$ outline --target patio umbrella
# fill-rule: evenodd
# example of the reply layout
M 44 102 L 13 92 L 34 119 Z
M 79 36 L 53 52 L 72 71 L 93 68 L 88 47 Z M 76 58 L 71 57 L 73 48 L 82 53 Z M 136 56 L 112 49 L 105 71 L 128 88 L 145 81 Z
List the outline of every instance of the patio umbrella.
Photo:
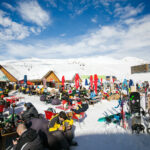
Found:
M 26 85 L 32 85 L 34 84 L 30 81 L 25 82 L 28 84 Z M 23 84 L 24 84 L 24 80 L 22 80 L 18 83 Z
M 24 75 L 24 84 L 27 84 L 27 75 Z
M 65 78 L 66 77 L 62 76 L 62 87 L 63 91 L 65 87 Z
M 91 90 L 93 90 L 93 76 L 91 74 L 90 78 L 90 82 Z
M 85 85 L 88 85 L 88 81 L 89 80 L 85 79 Z
M 79 87 L 79 76 L 80 75 L 76 74 L 75 79 L 75 84 L 77 90 Z
M 97 89 L 98 77 L 96 73 L 94 76 L 94 82 L 95 90 L 95 94 L 97 94 Z
M 101 77 L 101 84 L 102 86 L 103 79 Z

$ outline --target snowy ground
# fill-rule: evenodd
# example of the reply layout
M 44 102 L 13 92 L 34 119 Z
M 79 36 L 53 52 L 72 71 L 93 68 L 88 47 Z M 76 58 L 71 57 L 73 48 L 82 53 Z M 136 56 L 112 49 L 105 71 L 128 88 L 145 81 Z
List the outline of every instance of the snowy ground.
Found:
M 88 110 L 87 110 L 85 119 L 80 122 L 81 123 L 77 122 L 74 123 L 75 127 L 75 140 L 78 142 L 79 146 L 70 148 L 73 150 L 149 150 L 150 148 L 150 135 L 143 134 L 137 135 L 132 135 L 130 131 L 131 130 L 125 130 L 121 127 L 118 125 L 101 123 L 97 121 L 99 118 L 104 116 L 104 113 L 113 114 L 120 111 L 118 107 L 118 109 L 114 109 L 114 106 L 117 106 L 117 101 L 110 101 L 102 100 L 104 101 L 98 103 L 94 105 L 90 105 Z M 49 107 L 51 107 L 56 108 L 50 104 L 44 104 L 46 103 L 40 101 L 39 96 L 30 96 L 17 93 L 15 94 L 18 96 L 23 96 L 24 98 L 18 103 L 19 107 L 17 107 L 15 111 L 18 112 L 22 111 L 24 102 L 32 102 L 40 113 L 44 114 L 44 110 L 45 110 Z M 56 109 L 57 113 L 61 110 Z

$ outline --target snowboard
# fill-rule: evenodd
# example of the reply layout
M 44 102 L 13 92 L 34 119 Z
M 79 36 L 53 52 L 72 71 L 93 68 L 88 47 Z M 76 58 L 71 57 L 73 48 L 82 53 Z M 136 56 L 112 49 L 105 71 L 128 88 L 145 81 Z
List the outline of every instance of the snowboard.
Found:
M 120 122 L 120 121 L 122 117 L 120 116 L 122 116 L 121 113 L 116 113 L 118 114 L 113 114 L 108 116 L 102 117 L 98 119 L 98 122 L 107 122 L 111 123 L 111 122 L 115 123 Z M 131 114 L 126 112 L 125 115 L 126 119 L 129 119 L 131 115 L 129 115 Z

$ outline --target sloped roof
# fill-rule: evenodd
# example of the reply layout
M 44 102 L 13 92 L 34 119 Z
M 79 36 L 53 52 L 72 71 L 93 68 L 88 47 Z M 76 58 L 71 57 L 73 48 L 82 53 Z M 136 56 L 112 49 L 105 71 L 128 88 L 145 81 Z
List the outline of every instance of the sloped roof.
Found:
M 9 81 L 9 80 L 4 73 L 0 70 L 0 81 L 4 81 L 5 82 Z
M 20 78 L 22 74 L 22 72 L 19 72 L 19 71 L 15 69 L 16 68 L 11 65 L 3 65 L 4 68 L 13 76 L 18 80 L 22 79 Z
M 27 75 L 27 80 L 39 80 L 43 79 L 47 74 L 49 74 L 52 70 L 61 82 L 62 79 L 63 74 L 65 76 L 65 80 L 72 80 L 76 73 L 78 73 L 78 67 L 68 68 L 68 64 L 56 64 L 52 65 L 48 64 L 31 64 L 29 65 L 21 63 L 19 64 L 13 64 L 15 65 L 9 64 L 3 66 L 6 68 L 7 72 L 8 71 L 19 80 L 23 80 L 24 79 L 24 75 Z
M 27 79 L 30 80 L 42 79 L 49 71 L 50 70 L 49 67 L 46 67 L 42 65 L 33 65 L 32 67 L 28 67 L 21 65 L 15 65 L 15 67 L 13 67 L 13 66 L 9 64 L 10 65 L 6 65 L 4 66 L 7 71 L 8 71 L 13 75 L 19 80 L 20 80 L 24 79 L 24 75 L 27 75 Z

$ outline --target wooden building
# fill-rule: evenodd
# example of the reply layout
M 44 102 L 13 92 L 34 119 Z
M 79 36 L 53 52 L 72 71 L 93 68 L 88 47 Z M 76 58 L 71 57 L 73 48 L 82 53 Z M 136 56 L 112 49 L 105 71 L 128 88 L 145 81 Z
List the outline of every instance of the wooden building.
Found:
M 106 81 L 110 81 L 110 76 L 106 76 Z
M 36 85 L 43 85 L 43 80 L 46 80 L 46 85 L 49 87 L 60 87 L 58 86 L 62 83 L 61 82 L 57 76 L 54 72 L 55 71 L 50 71 L 48 72 L 42 77 L 38 79 L 29 80 Z
M 69 79 L 67 78 L 65 82 L 70 83 L 75 83 L 75 78 L 76 74 L 72 77 L 74 78 Z M 79 81 L 81 84 L 82 80 L 81 78 L 79 74 Z
M 150 72 L 150 64 L 141 64 L 143 65 L 132 66 L 131 69 L 131 74 L 137 73 L 141 73 Z
M 18 80 L 9 72 L 1 65 L 0 66 L 0 86 L 5 86 L 7 82 L 17 82 Z
M 112 76 L 112 78 L 114 81 L 118 81 L 117 80 L 116 76 Z

